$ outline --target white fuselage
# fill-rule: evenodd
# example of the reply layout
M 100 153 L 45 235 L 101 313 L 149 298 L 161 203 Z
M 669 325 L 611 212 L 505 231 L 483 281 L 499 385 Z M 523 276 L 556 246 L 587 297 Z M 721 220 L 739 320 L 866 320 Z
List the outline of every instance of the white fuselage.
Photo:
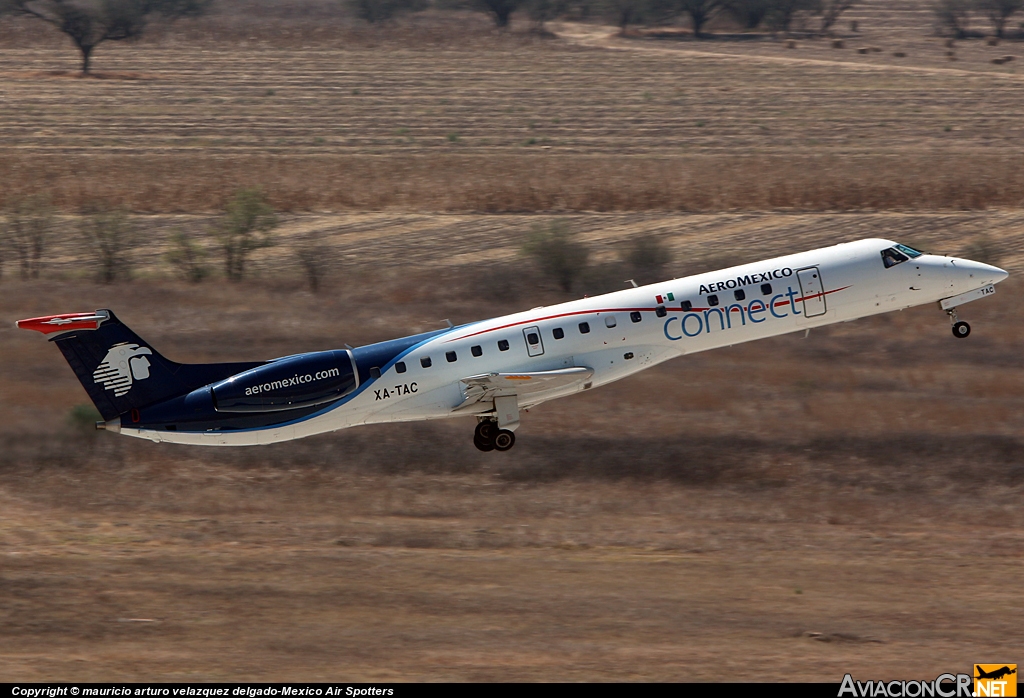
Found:
M 997 268 L 969 260 L 926 254 L 886 268 L 879 254 L 897 244 L 891 240 L 867 239 L 513 314 L 456 327 L 409 349 L 382 368 L 380 378 L 368 381 L 350 395 L 316 413 L 284 425 L 231 432 L 181 433 L 122 428 L 123 433 L 159 441 L 215 445 L 249 445 L 274 443 L 363 424 L 480 415 L 494 408 L 491 402 L 466 410 L 466 378 L 483 374 L 533 373 L 582 366 L 593 372 L 587 381 L 521 397 L 520 408 L 603 385 L 679 356 L 939 301 L 1002 281 L 1007 273 Z

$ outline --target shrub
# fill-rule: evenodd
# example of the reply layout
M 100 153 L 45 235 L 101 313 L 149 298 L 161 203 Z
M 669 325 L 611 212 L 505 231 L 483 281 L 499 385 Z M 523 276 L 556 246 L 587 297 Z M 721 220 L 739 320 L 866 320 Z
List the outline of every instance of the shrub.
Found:
M 96 422 L 104 420 L 93 404 L 80 404 L 71 408 L 68 413 L 67 418 L 68 425 L 75 431 L 87 436 L 92 436 L 96 434 Z
M 573 285 L 586 269 L 590 253 L 586 246 L 576 241 L 564 221 L 553 221 L 547 226 L 535 225 L 529 238 L 523 249 L 528 256 L 532 257 L 542 273 L 556 282 L 563 291 L 568 292 L 572 290 Z
M 327 275 L 330 267 L 330 248 L 324 244 L 319 234 L 313 233 L 298 241 L 295 248 L 295 255 L 302 270 L 311 292 L 316 293 L 320 288 L 324 279 Z
M 17 261 L 22 279 L 39 278 L 44 253 L 49 240 L 53 225 L 54 214 L 48 197 L 40 195 L 27 197 L 16 200 L 9 206 L 4 224 L 0 229 L 0 248 L 6 248 Z
M 136 231 L 126 212 L 122 209 L 112 208 L 103 202 L 92 206 L 87 210 L 80 224 L 80 231 L 86 246 L 92 253 L 96 261 L 98 279 L 104 283 L 111 283 L 117 280 L 126 280 L 131 277 L 130 252 L 138 241 Z
M 208 253 L 204 246 L 193 240 L 191 236 L 182 230 L 177 230 L 171 238 L 171 249 L 166 256 L 167 260 L 179 273 L 185 280 L 195 283 L 200 282 L 209 275 L 209 269 L 205 262 Z
M 422 11 L 427 8 L 428 4 L 427 0 L 343 0 L 353 14 L 369 23 L 380 23 L 391 19 L 400 14 Z
M 666 268 L 673 260 L 672 251 L 657 237 L 650 234 L 635 238 L 624 260 L 628 265 L 635 280 L 641 284 L 647 284 L 665 280 L 667 275 Z
M 239 281 L 244 277 L 247 258 L 252 251 L 271 246 L 272 242 L 271 232 L 277 225 L 277 218 L 273 208 L 267 201 L 261 190 L 257 188 L 243 188 L 238 190 L 225 208 L 224 216 L 213 232 L 219 243 L 224 254 L 225 276 L 232 281 Z

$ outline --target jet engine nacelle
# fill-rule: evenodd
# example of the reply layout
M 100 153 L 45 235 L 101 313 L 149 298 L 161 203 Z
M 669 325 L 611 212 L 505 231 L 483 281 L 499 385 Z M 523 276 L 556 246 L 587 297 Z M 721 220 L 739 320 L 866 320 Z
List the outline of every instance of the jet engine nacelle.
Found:
M 358 377 L 355 363 L 349 351 L 336 350 L 303 354 L 285 358 L 235 375 L 212 386 L 214 408 L 219 412 L 242 413 L 282 411 L 325 404 L 341 398 L 358 387 Z

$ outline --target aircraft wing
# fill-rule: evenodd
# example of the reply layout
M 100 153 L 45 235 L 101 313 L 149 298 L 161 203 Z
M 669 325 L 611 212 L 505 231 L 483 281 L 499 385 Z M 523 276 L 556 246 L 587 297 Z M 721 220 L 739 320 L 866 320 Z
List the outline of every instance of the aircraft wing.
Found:
M 573 386 L 581 386 L 593 376 L 593 370 L 584 366 L 546 371 L 515 373 L 490 373 L 471 376 L 461 380 L 462 388 L 465 399 L 455 410 L 469 410 L 481 402 L 491 402 L 496 396 L 517 395 L 521 404 L 534 402 L 528 398 L 535 395 Z

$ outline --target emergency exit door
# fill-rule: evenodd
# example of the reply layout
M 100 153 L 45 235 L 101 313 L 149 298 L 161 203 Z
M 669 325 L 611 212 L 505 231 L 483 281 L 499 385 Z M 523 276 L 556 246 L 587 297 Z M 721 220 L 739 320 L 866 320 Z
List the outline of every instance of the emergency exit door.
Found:
M 826 313 L 826 298 L 820 271 L 816 266 L 798 270 L 797 275 L 801 291 L 804 316 L 808 318 L 822 315 Z
M 523 332 L 527 347 L 528 355 L 534 357 L 543 355 L 544 349 L 540 331 L 538 327 L 534 326 L 523 329 Z

